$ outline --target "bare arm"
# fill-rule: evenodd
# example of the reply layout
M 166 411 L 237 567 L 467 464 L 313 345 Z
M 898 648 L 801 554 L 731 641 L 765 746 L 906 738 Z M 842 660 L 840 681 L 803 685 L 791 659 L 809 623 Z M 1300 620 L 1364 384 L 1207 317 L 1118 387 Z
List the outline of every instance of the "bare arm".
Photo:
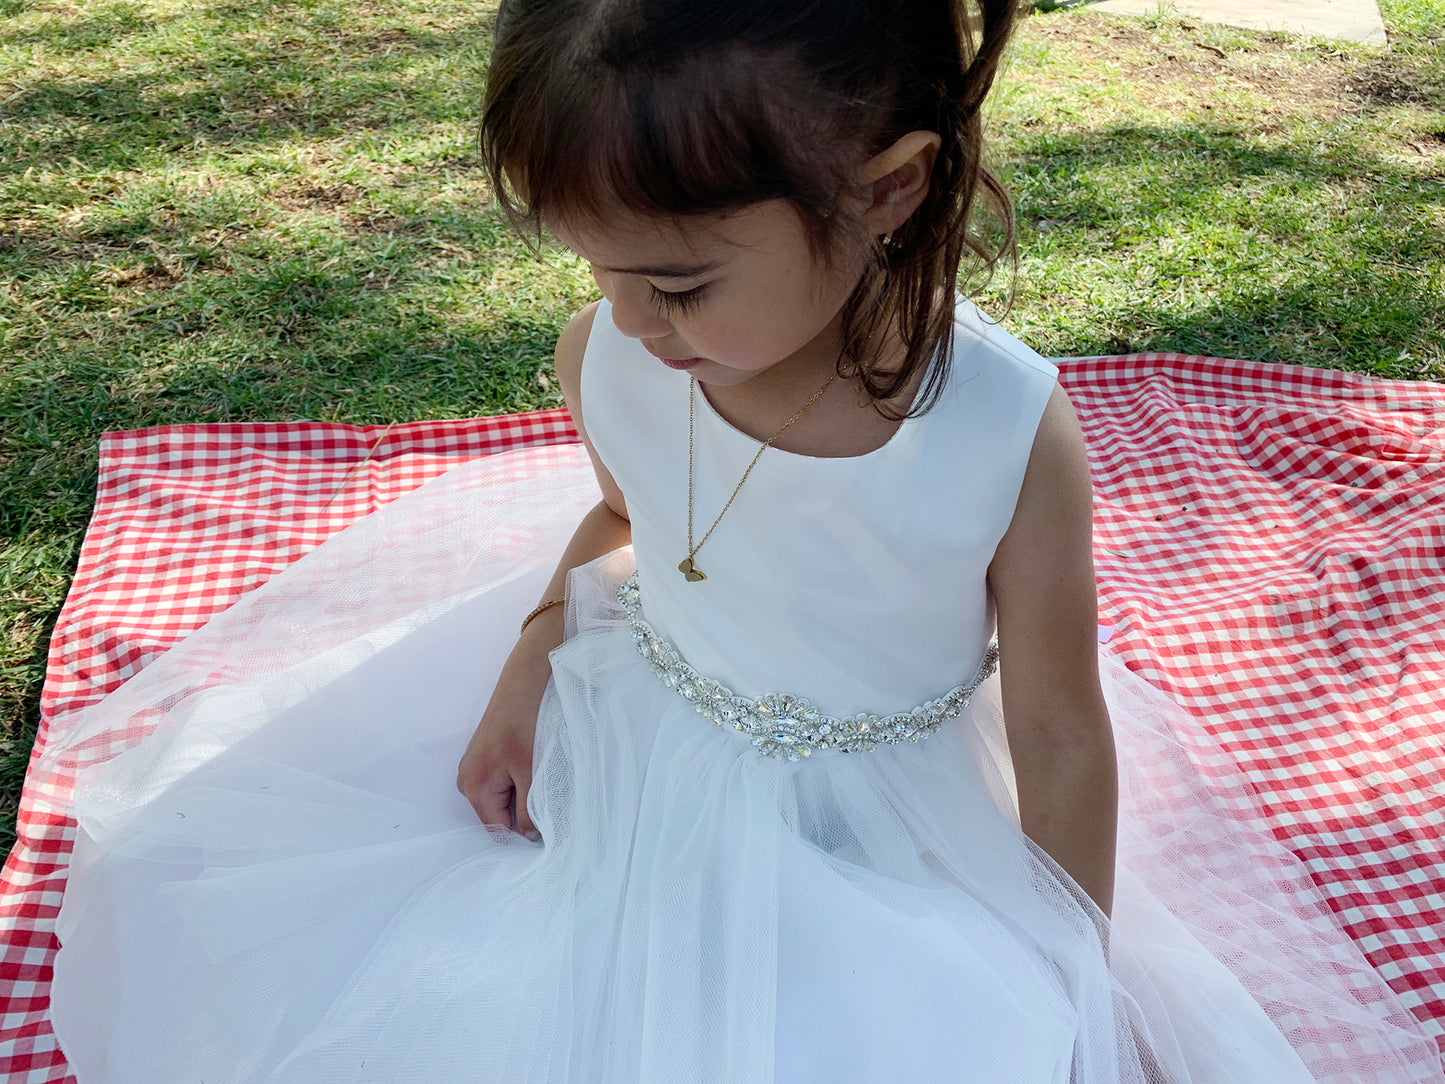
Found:
M 551 673 L 548 653 L 562 642 L 564 631 L 564 607 L 553 607 L 540 613 L 529 623 L 503 666 L 490 702 L 459 764 L 457 784 L 484 824 L 511 827 L 533 839 L 539 838 L 526 808 L 530 786 L 537 714 Z M 582 360 L 595 309 L 593 304 L 574 317 L 559 338 L 554 360 L 566 404 L 591 457 L 604 498 L 582 519 L 539 602 L 563 596 L 570 570 L 631 542 L 630 524 L 620 490 L 599 460 L 586 433 L 579 394 Z
M 1091 489 L 1082 435 L 1065 393 L 1056 387 L 1041 421 L 1013 520 L 989 568 L 989 580 L 997 603 L 1001 677 L 1006 731 L 1017 782 L 1022 830 L 1064 868 L 1107 915 L 1112 907 L 1116 842 L 1117 772 L 1112 733 L 1099 682 L 1097 664 L 1097 609 L 1092 554 Z

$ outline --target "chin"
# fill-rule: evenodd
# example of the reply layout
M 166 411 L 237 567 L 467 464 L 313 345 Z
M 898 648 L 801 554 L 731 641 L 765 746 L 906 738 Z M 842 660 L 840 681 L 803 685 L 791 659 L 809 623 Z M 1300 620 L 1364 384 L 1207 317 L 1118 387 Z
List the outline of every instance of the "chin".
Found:
M 729 387 L 742 385 L 766 370 L 745 371 L 731 370 L 719 370 L 714 366 L 702 366 L 693 373 L 699 383 L 710 386 Z

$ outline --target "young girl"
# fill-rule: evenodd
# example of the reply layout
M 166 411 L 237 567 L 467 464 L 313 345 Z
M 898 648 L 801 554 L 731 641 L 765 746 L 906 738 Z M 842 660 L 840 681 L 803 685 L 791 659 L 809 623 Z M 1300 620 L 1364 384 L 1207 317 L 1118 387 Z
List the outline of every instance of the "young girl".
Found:
M 1053 369 L 953 294 L 958 270 L 994 260 L 982 211 L 1010 222 L 999 185 L 981 166 L 980 110 L 1011 28 L 1009 3 L 697 0 L 514 0 L 502 7 L 486 102 L 484 148 L 500 201 L 525 226 L 541 226 L 591 264 L 603 298 L 574 317 L 557 344 L 556 371 L 591 462 L 487 463 L 426 486 L 311 555 L 111 698 L 89 735 L 142 713 L 153 732 L 81 779 L 74 869 L 61 918 L 52 1011 L 58 1036 L 82 1083 L 93 1081 L 1149 1081 L 1430 1080 L 1439 1066 L 1411 1019 L 1314 900 L 1290 855 L 1220 812 L 1172 736 L 1188 719 L 1107 659 L 1100 681 L 1085 448 Z

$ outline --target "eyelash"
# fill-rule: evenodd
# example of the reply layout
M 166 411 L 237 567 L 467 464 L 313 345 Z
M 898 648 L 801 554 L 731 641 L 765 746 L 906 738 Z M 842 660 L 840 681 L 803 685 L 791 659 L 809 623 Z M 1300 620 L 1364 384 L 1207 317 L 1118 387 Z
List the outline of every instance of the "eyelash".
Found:
M 684 315 L 696 309 L 700 303 L 706 287 L 700 286 L 686 291 L 674 292 L 663 291 L 649 284 L 653 301 L 668 315 Z

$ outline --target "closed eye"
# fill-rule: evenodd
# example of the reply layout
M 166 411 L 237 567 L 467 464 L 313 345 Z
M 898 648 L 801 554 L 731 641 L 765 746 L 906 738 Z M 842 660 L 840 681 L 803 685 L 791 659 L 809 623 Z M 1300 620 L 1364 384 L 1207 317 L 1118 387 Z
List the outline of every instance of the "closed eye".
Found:
M 649 283 L 653 302 L 667 315 L 683 315 L 695 310 L 698 306 L 706 289 L 706 285 L 695 287 L 686 291 L 674 292 L 661 290 Z

